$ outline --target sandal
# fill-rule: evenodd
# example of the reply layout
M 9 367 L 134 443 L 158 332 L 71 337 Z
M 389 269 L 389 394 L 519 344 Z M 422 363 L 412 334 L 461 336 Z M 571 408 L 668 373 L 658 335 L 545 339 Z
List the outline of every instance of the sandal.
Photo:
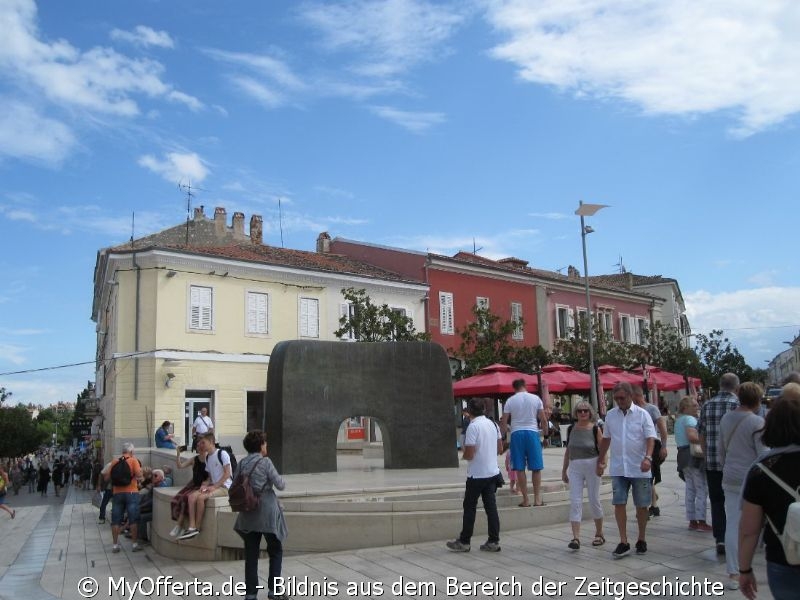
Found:
M 606 541 L 603 535 L 601 534 L 597 534 L 599 535 L 596 535 L 592 543 L 592 545 L 596 547 L 598 546 L 602 546 L 605 542 Z
M 580 540 L 576 538 L 574 538 L 568 543 L 568 548 L 572 550 L 579 550 L 580 548 Z
M 517 506 L 522 507 L 529 507 L 532 505 L 528 503 L 529 504 L 523 503 L 521 503 Z
M 541 507 L 546 506 L 546 503 L 542 502 L 540 503 L 532 505 L 536 507 Z

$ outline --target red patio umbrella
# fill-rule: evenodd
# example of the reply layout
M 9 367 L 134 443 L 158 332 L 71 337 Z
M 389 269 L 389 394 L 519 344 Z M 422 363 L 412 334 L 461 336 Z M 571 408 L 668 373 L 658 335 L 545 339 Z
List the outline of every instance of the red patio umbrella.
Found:
M 589 391 L 591 388 L 591 378 L 588 374 L 580 372 L 567 365 L 555 363 L 546 366 L 542 368 L 542 379 L 548 382 L 551 391 L 555 391 L 556 386 L 563 385 L 563 391 Z
M 455 397 L 510 395 L 514 393 L 512 382 L 521 378 L 525 380 L 527 389 L 531 391 L 538 391 L 536 376 L 520 372 L 507 365 L 495 364 L 485 367 L 477 374 L 453 383 L 453 392 Z M 565 387 L 557 383 L 548 385 L 550 392 L 557 393 L 564 391 Z
M 625 371 L 620 367 L 608 364 L 597 367 L 600 382 L 604 389 L 609 389 L 620 382 L 627 382 L 633 384 L 642 384 L 642 375 L 631 373 Z
M 648 381 L 654 381 L 657 385 L 660 391 L 678 391 L 686 389 L 687 381 L 682 374 L 666 371 L 656 366 L 647 365 L 645 368 L 648 373 Z M 700 387 L 700 379 L 693 377 L 688 377 L 688 381 L 696 387 Z M 642 378 L 643 371 L 642 367 L 637 367 L 634 371 Z

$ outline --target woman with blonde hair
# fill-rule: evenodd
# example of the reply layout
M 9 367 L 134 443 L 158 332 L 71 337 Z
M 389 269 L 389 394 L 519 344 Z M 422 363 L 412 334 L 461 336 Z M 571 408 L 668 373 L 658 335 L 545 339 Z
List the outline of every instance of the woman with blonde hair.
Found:
M 589 402 L 579 401 L 574 408 L 573 416 L 577 421 L 568 428 L 562 475 L 562 480 L 569 485 L 571 502 L 570 521 L 573 537 L 567 546 L 572 550 L 578 550 L 580 546 L 580 527 L 582 518 L 583 492 L 584 484 L 587 489 L 589 502 L 594 520 L 596 532 L 592 545 L 599 546 L 605 543 L 603 532 L 603 512 L 599 495 L 601 478 L 597 474 L 597 463 L 602 433 L 596 423 L 596 416 Z
M 703 458 L 692 456 L 690 450 L 690 444 L 699 444 L 699 435 L 697 431 L 697 418 L 699 407 L 697 400 L 691 396 L 684 396 L 678 404 L 678 417 L 675 422 L 674 429 L 674 434 L 677 451 L 677 467 L 679 473 L 685 481 L 685 508 L 690 530 L 708 532 L 712 530 L 711 526 L 706 523 L 707 497 L 707 487 L 705 473 L 705 462 Z

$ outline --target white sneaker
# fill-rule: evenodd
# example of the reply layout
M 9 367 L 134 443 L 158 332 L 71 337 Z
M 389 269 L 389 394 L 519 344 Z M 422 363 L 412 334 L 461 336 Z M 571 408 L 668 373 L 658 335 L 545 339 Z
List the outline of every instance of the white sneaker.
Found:
M 180 535 L 184 532 L 184 530 L 180 525 L 176 525 L 169 533 L 169 536 L 175 538 L 173 537 L 177 537 Z
M 121 548 L 119 544 L 114 544 L 112 548 L 112 553 L 119 553 L 121 550 Z

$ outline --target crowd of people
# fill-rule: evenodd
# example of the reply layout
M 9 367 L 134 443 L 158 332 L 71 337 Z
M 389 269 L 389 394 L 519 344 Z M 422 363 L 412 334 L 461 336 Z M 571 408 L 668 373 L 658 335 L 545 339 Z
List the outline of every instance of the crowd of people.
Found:
M 695 394 L 680 399 L 674 437 L 678 475 L 685 483 L 685 513 L 689 530 L 713 534 L 716 553 L 725 557 L 729 589 L 740 589 L 749 600 L 755 598 L 757 587 L 751 563 L 761 534 L 766 544 L 767 580 L 775 600 L 796 599 L 800 576 L 800 494 L 800 372 L 788 375 L 781 392 L 768 412 L 761 405 L 765 390 L 754 382 L 741 383 L 734 373 L 725 373 L 719 381 L 719 393 L 701 404 Z M 646 533 L 649 519 L 661 516 L 655 486 L 661 481 L 661 465 L 669 454 L 666 419 L 656 407 L 646 401 L 642 388 L 622 381 L 613 387 L 613 405 L 600 428 L 593 406 L 583 400 L 575 404 L 567 434 L 561 479 L 569 485 L 571 538 L 567 548 L 579 551 L 584 488 L 595 525 L 593 547 L 606 543 L 600 494 L 601 477 L 608 471 L 612 486 L 612 502 L 619 540 L 611 556 L 617 560 L 630 554 L 627 508 L 629 494 L 633 497 L 637 534 L 634 546 L 637 554 L 648 553 Z M 467 421 L 462 431 L 463 459 L 468 461 L 462 529 L 457 539 L 446 543 L 450 551 L 469 552 L 479 497 L 488 520 L 488 538 L 481 551 L 500 552 L 500 524 L 495 496 L 502 479 L 496 456 L 507 451 L 506 464 L 514 493 L 522 493 L 520 507 L 541 506 L 542 437 L 547 435 L 546 409 L 540 397 L 526 392 L 524 380 L 514 382 L 515 394 L 506 400 L 499 425 L 485 416 L 485 399 L 471 399 L 466 410 Z M 526 470 L 530 470 L 534 503 L 529 503 Z M 711 524 L 705 519 L 710 504 Z M 509 444 L 503 441 L 510 430 Z

